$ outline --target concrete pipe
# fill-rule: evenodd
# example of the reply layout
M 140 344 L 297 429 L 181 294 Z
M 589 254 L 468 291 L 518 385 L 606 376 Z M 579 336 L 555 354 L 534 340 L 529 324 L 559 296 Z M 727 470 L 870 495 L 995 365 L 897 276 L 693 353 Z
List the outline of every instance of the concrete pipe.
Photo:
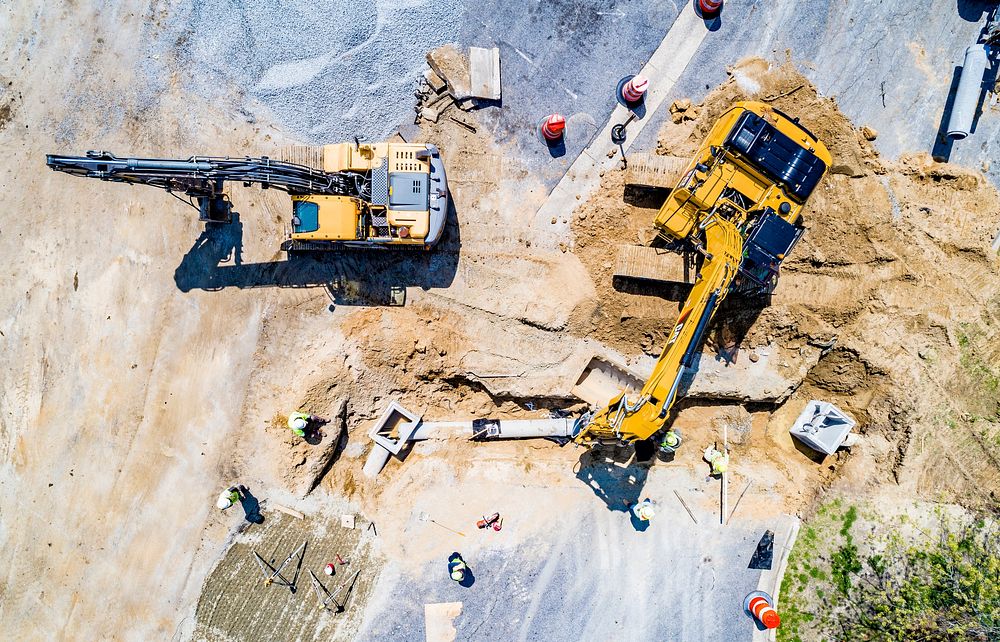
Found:
M 964 62 L 949 121 L 947 135 L 954 140 L 960 140 L 965 138 L 970 134 L 976 112 L 979 106 L 984 74 L 989 61 L 987 46 L 983 44 L 978 44 L 966 48 Z
M 550 418 L 545 419 L 510 420 L 482 419 L 478 420 L 454 422 L 422 422 L 419 428 L 411 435 L 411 440 L 442 439 L 457 437 L 471 438 L 479 440 L 490 440 L 515 438 L 574 437 L 579 431 L 574 418 Z
M 391 454 L 389 450 L 377 443 L 373 443 L 373 448 L 366 461 L 363 468 L 363 472 L 366 477 L 376 478 L 387 462 Z

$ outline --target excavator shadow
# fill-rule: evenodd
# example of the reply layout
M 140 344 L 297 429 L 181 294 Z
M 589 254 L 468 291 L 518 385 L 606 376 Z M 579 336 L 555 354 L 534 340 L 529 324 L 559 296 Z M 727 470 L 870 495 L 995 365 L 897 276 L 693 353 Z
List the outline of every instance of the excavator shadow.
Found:
M 639 501 L 649 471 L 650 463 L 640 463 L 633 457 L 635 450 L 631 447 L 608 450 L 588 450 L 583 453 L 574 469 L 577 478 L 587 485 L 607 506 L 610 511 L 627 512 L 631 505 Z
M 257 263 L 243 263 L 243 228 L 239 213 L 234 212 L 230 223 L 209 223 L 176 268 L 174 278 L 177 288 L 183 292 L 194 290 L 218 291 L 227 288 L 325 288 L 334 305 L 382 306 L 387 305 L 404 305 L 406 287 L 447 288 L 454 280 L 461 248 L 460 230 L 454 210 L 450 205 L 443 239 L 431 250 L 354 249 L 325 252 L 306 252 L 292 255 L 288 259 Z
M 770 295 L 754 295 L 733 293 L 723 301 L 714 321 L 710 326 L 704 348 L 712 350 L 718 355 L 718 359 L 734 364 L 739 356 L 739 351 L 754 324 L 762 312 L 770 303 Z

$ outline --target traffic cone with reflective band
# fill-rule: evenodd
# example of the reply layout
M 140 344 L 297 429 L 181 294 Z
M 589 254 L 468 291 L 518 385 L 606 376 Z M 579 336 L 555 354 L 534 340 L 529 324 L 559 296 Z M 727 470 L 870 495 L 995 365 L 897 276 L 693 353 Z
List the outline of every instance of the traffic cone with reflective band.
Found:
M 541 126 L 541 132 L 544 138 L 549 141 L 556 141 L 563 137 L 566 125 L 565 118 L 560 114 L 552 114 L 545 119 Z
M 636 103 L 642 100 L 648 88 L 649 81 L 644 76 L 636 75 L 623 85 L 622 90 L 622 96 L 625 101 L 631 103 Z
M 770 595 L 762 591 L 754 591 L 745 597 L 744 607 L 758 621 L 767 629 L 776 629 L 780 624 L 780 618 L 773 606 L 773 600 Z
M 713 15 L 717 13 L 721 10 L 723 4 L 723 0 L 698 0 L 699 7 L 704 15 Z

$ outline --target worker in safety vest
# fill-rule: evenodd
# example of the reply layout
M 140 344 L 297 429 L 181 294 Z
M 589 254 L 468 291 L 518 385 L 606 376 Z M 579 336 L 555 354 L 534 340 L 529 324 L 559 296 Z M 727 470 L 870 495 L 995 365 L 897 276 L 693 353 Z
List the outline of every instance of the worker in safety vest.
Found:
M 678 431 L 671 429 L 664 436 L 659 446 L 660 451 L 666 454 L 673 454 L 678 450 L 682 442 L 681 435 Z
M 721 475 L 727 471 L 729 460 L 729 455 L 718 450 L 713 445 L 705 449 L 704 458 L 711 466 L 711 475 L 716 476 Z
M 288 415 L 287 426 L 298 436 L 305 437 L 309 422 L 313 420 L 313 416 L 307 413 L 297 412 L 293 412 Z
M 217 501 L 217 507 L 221 510 L 226 510 L 241 500 L 241 488 L 243 487 L 232 486 L 220 494 Z
M 650 521 L 655 515 L 654 502 L 648 498 L 635 504 L 631 508 L 634 515 L 640 520 L 646 522 Z
M 461 582 L 465 579 L 467 568 L 466 564 L 458 552 L 453 552 L 448 561 L 448 568 L 451 579 L 457 582 Z

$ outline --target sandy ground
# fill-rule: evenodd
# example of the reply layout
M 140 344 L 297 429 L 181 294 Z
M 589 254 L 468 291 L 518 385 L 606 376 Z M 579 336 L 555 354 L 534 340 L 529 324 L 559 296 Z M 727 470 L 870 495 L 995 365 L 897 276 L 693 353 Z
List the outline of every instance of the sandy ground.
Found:
M 489 622 L 507 575 L 519 584 L 506 608 L 518 609 L 517 637 L 550 634 L 582 608 L 629 609 L 613 597 L 639 585 L 685 591 L 684 575 L 669 575 L 670 565 L 644 573 L 672 539 L 667 525 L 690 520 L 668 490 L 681 487 L 706 524 L 719 508 L 697 449 L 717 438 L 719 424 L 739 403 L 694 400 L 680 405 L 675 421 L 689 443 L 671 466 L 611 468 L 553 444 L 420 444 L 405 462 L 393 461 L 375 483 L 360 477 L 370 423 L 392 397 L 432 419 L 477 416 L 537 417 L 577 403 L 567 394 L 576 362 L 599 342 L 638 362 L 655 352 L 674 302 L 650 295 L 614 291 L 609 278 L 611 243 L 636 239 L 653 206 L 624 195 L 619 175 L 608 174 L 603 198 L 564 215 L 573 221 L 571 236 L 533 218 L 552 176 L 536 174 L 512 152 L 519 145 L 486 133 L 499 124 L 484 113 L 477 135 L 445 122 L 418 135 L 443 147 L 456 208 L 444 243 L 429 255 L 372 258 L 359 255 L 288 264 L 276 251 L 289 217 L 283 195 L 235 187 L 239 223 L 204 233 L 193 211 L 159 191 L 86 181 L 50 172 L 41 165 L 45 152 L 81 153 L 88 149 L 166 156 L 258 150 L 294 142 L 266 120 L 192 90 L 198 73 L 181 46 L 149 49 L 181 34 L 169 7 L 135 1 L 109 6 L 84 2 L 59 7 L 1 6 L 5 84 L 0 97 L 0 173 L 6 206 L 0 230 L 8 286 L 0 291 L 0 447 L 0 535 L 6 571 L 0 602 L 0 624 L 28 639 L 246 638 L 219 599 L 227 584 L 245 586 L 246 548 L 280 534 L 289 519 L 266 508 L 277 501 L 308 513 L 302 534 L 316 539 L 313 571 L 339 540 L 334 527 L 344 509 L 382 526 L 370 552 L 370 610 L 350 610 L 323 632 L 347 638 L 407 628 L 387 615 L 400 599 L 410 622 L 421 614 L 422 578 L 439 573 L 426 598 L 444 602 L 460 599 L 439 567 L 457 543 L 419 513 L 466 530 L 485 511 L 510 515 L 501 534 L 469 532 L 468 560 L 490 595 L 477 594 L 455 622 L 467 634 Z M 716 572 L 732 573 L 732 593 L 690 594 L 682 609 L 716 608 L 756 581 L 734 562 L 782 512 L 806 512 L 825 488 L 860 493 L 888 485 L 903 495 L 928 494 L 981 506 L 997 488 L 996 460 L 997 260 L 987 249 L 1000 214 L 996 191 L 979 173 L 913 156 L 897 162 L 880 158 L 840 112 L 794 72 L 751 61 L 706 100 L 697 117 L 660 131 L 661 152 L 687 153 L 723 105 L 748 94 L 772 98 L 780 108 L 797 113 L 832 147 L 838 165 L 809 206 L 806 238 L 792 256 L 770 308 L 729 309 L 743 354 L 772 348 L 805 381 L 784 405 L 750 405 L 748 439 L 735 449 L 732 494 L 753 482 L 731 531 L 679 529 L 685 539 L 718 551 L 713 563 L 687 553 L 676 560 L 705 583 Z M 303 461 L 314 456 L 273 428 L 276 416 L 299 407 L 330 416 L 345 399 L 347 432 L 338 443 L 339 458 L 317 491 L 304 498 Z M 786 436 L 791 420 L 812 396 L 833 400 L 860 419 L 862 446 L 816 462 Z M 239 480 L 265 502 L 265 525 L 246 528 L 238 512 L 214 509 L 217 492 Z M 630 525 L 622 501 L 638 497 L 644 484 L 664 509 L 653 530 L 639 535 Z M 551 590 L 574 595 L 573 606 L 548 618 L 537 594 Z M 312 600 L 307 584 L 279 611 L 289 618 Z M 406 289 L 406 306 L 388 306 L 393 288 Z M 619 567 L 629 569 L 597 592 L 602 576 Z M 202 45 L 211 26 L 204 15 L 194 35 Z M 566 25 L 591 25 L 568 7 Z M 552 514 L 573 514 L 554 530 Z M 746 625 L 737 610 L 720 617 Z M 624 211 L 629 233 L 617 233 Z

